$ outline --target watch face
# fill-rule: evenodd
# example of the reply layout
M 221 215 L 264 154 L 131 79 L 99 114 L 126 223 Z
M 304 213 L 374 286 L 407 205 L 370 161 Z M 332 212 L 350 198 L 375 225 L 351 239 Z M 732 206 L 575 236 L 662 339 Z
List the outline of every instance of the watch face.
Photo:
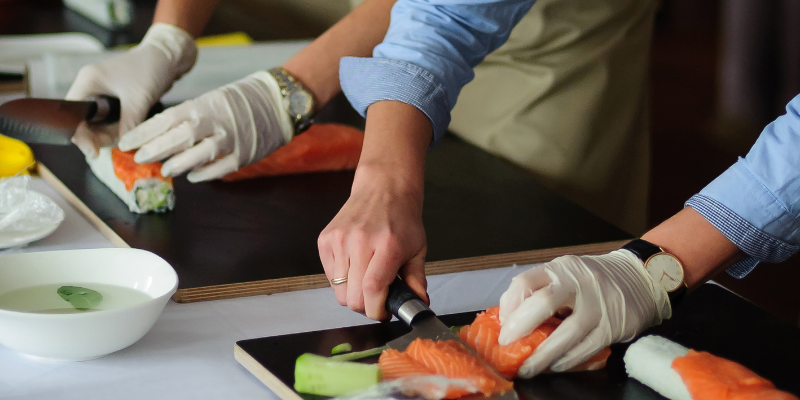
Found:
M 313 105 L 313 99 L 310 94 L 304 91 L 294 91 L 289 94 L 288 99 L 288 107 L 291 114 L 302 117 L 309 115 L 311 113 Z
M 671 255 L 666 253 L 658 253 L 649 258 L 645 264 L 645 268 L 650 275 L 665 288 L 666 292 L 671 292 L 677 289 L 682 285 L 684 280 L 683 269 L 678 259 Z

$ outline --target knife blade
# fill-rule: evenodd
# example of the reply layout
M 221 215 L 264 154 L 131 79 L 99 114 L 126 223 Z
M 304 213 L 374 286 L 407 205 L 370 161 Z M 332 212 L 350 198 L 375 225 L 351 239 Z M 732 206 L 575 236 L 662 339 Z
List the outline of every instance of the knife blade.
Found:
M 461 344 L 467 352 L 498 377 L 502 378 L 495 368 L 485 361 L 468 345 L 461 340 L 448 326 L 441 322 L 433 311 L 409 288 L 407 284 L 397 276 L 389 288 L 386 303 L 386 307 L 394 316 L 403 321 L 412 328 L 411 332 L 387 343 L 388 347 L 401 351 L 405 350 L 412 341 L 418 338 L 429 339 L 436 341 L 453 340 Z M 492 396 L 492 400 L 518 400 L 518 396 L 513 389 L 503 394 Z
M 85 121 L 91 124 L 110 124 L 118 121 L 120 117 L 120 99 L 111 96 L 101 95 L 96 98 L 84 101 L 73 101 L 53 99 L 29 98 L 16 99 L 0 105 L 0 133 L 30 143 L 35 143 L 61 145 L 68 145 L 78 126 L 81 122 Z M 157 103 L 148 113 L 148 118 L 164 109 L 162 103 Z

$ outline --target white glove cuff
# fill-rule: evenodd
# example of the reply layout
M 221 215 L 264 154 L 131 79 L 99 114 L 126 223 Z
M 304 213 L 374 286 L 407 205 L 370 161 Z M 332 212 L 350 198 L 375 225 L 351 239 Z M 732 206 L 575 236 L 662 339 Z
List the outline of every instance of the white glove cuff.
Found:
M 249 76 L 261 82 L 266 86 L 267 92 L 271 97 L 273 104 L 277 105 L 276 109 L 281 111 L 277 112 L 280 128 L 282 134 L 286 143 L 289 143 L 292 139 L 294 135 L 294 127 L 290 118 L 279 84 L 272 74 L 266 71 L 259 71 Z
M 172 70 L 175 74 L 174 81 L 182 76 L 194 66 L 197 58 L 197 46 L 192 36 L 184 30 L 176 26 L 165 23 L 154 23 L 148 30 L 145 35 L 140 44 L 154 46 L 163 52 L 172 65 Z
M 658 321 L 653 321 L 653 325 L 660 324 L 662 321 L 671 317 L 672 311 L 667 292 L 659 283 L 655 281 L 645 269 L 644 264 L 638 257 L 631 252 L 627 250 L 620 249 L 613 252 L 611 254 L 615 253 L 622 257 L 624 257 L 627 265 L 634 266 L 634 270 L 639 274 L 646 283 L 658 314 Z

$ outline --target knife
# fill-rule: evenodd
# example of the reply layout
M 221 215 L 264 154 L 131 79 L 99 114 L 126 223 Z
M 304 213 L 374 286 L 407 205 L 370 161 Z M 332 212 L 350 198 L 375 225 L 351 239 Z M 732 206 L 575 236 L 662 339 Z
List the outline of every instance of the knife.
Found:
M 502 378 L 495 368 L 482 359 L 474 350 L 460 339 L 448 326 L 441 322 L 433 311 L 409 288 L 407 284 L 397 276 L 389 287 L 386 303 L 386 307 L 394 316 L 403 321 L 412 328 L 411 332 L 387 343 L 387 347 L 401 351 L 405 350 L 412 341 L 418 338 L 429 339 L 436 341 L 453 340 L 461 344 L 464 348 L 470 354 L 498 377 Z M 511 390 L 503 394 L 492 396 L 492 400 L 519 400 L 515 390 Z
M 81 122 L 85 121 L 91 124 L 110 124 L 118 121 L 120 117 L 120 100 L 113 96 L 101 95 L 93 99 L 85 101 L 73 101 L 53 99 L 29 98 L 16 99 L 0 105 L 0 133 L 30 143 L 35 143 L 61 145 L 68 145 L 78 126 Z M 153 115 L 163 110 L 163 105 L 158 103 L 149 110 L 148 118 Z

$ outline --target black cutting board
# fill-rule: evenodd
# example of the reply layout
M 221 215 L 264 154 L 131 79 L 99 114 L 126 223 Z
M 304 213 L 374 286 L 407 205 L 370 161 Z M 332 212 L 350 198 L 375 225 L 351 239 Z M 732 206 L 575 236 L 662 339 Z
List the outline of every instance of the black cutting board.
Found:
M 129 246 L 154 252 L 169 262 L 179 274 L 179 290 L 312 275 L 323 273 L 317 250 L 317 237 L 349 197 L 354 172 L 332 172 L 261 178 L 237 182 L 211 182 L 191 184 L 183 176 L 175 179 L 176 207 L 169 213 L 140 215 L 131 213 L 125 205 L 93 175 L 76 146 L 34 145 L 35 157 Z M 426 164 L 424 218 L 428 244 L 427 262 L 628 239 L 630 235 L 557 195 L 537 182 L 529 172 L 452 136 L 448 136 L 429 153 Z M 361 123 L 352 117 L 353 111 L 339 102 L 332 102 L 323 120 L 345 120 L 355 126 Z
M 707 283 L 690 295 L 678 306 L 672 319 L 643 333 L 662 335 L 685 346 L 737 361 L 773 382 L 779 388 L 800 396 L 800 329 L 790 325 L 721 287 Z M 292 390 L 294 362 L 299 355 L 308 352 L 328 356 L 333 346 L 342 343 L 351 343 L 356 351 L 380 346 L 409 331 L 402 322 L 393 322 L 237 341 L 235 352 L 237 360 L 283 400 L 299 399 L 316 400 L 322 397 L 303 394 L 299 395 Z M 626 378 L 622 357 L 629 344 L 613 345 L 607 366 L 604 370 L 588 372 L 541 375 L 530 380 L 516 380 L 515 387 L 521 400 L 557 400 L 664 399 L 660 395 L 635 380 Z M 472 322 L 476 312 L 441 316 L 444 322 L 450 325 L 462 325 Z

